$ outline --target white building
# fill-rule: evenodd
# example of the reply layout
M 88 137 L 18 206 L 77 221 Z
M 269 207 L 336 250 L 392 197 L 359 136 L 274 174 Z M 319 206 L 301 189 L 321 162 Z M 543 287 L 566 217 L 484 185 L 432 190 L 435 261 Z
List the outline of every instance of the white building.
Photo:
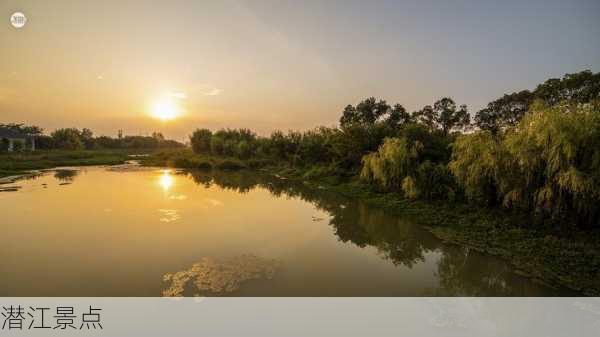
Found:
M 30 136 L 11 129 L 10 128 L 0 127 L 0 142 L 5 143 L 3 144 L 8 144 L 8 151 L 11 152 L 14 150 L 16 143 L 21 143 L 23 148 L 25 148 L 27 143 L 27 139 L 30 139 L 31 147 L 31 151 L 35 150 L 35 138 Z

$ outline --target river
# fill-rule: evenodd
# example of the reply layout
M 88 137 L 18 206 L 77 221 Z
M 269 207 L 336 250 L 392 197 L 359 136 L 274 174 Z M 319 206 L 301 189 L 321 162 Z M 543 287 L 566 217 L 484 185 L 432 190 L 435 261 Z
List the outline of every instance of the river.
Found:
M 564 291 L 546 287 L 519 275 L 504 261 L 466 248 L 443 243 L 411 221 L 338 194 L 272 176 L 248 172 L 188 172 L 126 165 L 114 167 L 67 168 L 48 171 L 4 185 L 0 197 L 1 224 L 0 249 L 0 296 L 554 296 L 565 295 Z

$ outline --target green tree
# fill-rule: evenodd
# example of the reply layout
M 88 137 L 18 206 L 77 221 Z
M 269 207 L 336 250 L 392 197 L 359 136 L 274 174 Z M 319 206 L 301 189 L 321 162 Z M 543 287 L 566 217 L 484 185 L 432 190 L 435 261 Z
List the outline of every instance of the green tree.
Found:
M 528 110 L 534 96 L 531 92 L 527 90 L 521 91 L 506 95 L 492 102 L 488 103 L 487 107 L 477 112 L 475 118 L 475 125 L 483 130 L 487 130 L 495 134 L 502 129 L 515 126 L 523 117 Z
M 405 192 L 410 190 L 412 198 L 419 197 L 426 200 L 443 199 L 454 200 L 456 187 L 455 181 L 447 165 L 440 163 L 434 163 L 428 160 L 424 160 L 418 167 L 416 171 L 415 178 L 414 186 L 406 187 Z
M 535 99 L 540 99 L 550 106 L 558 104 L 562 102 L 581 103 L 590 103 L 600 101 L 600 73 L 592 73 L 589 69 L 581 72 L 570 74 L 566 74 L 561 78 L 555 78 L 549 79 L 543 83 L 538 85 L 534 91 L 525 90 L 508 94 L 489 103 L 487 107 L 477 112 L 475 119 L 475 123 L 480 129 L 489 131 L 495 134 L 500 130 L 515 126 L 524 116 Z
M 566 101 L 574 103 L 588 103 L 595 100 L 600 99 L 600 73 L 594 73 L 589 70 L 585 70 L 578 73 L 565 74 L 562 79 L 552 78 L 537 86 L 534 92 L 534 97 L 542 100 L 549 105 L 554 105 Z
M 42 135 L 43 133 L 43 128 L 37 126 L 13 123 L 5 124 L 0 123 L 0 127 L 6 128 L 28 135 Z
M 454 130 L 460 130 L 470 126 L 470 117 L 467 111 L 466 105 L 457 106 L 451 98 L 445 97 L 434 103 L 433 107 L 427 104 L 423 109 L 413 113 L 413 118 L 431 130 L 441 130 L 445 135 Z
M 406 197 L 411 198 L 435 199 L 454 198 L 455 192 L 455 185 L 452 175 L 444 163 L 434 163 L 429 160 L 425 160 L 423 154 L 425 147 L 421 141 L 408 138 L 404 136 L 400 138 L 386 138 L 377 151 L 368 154 L 363 157 L 363 165 L 360 176 L 363 181 L 373 183 L 387 190 L 396 191 L 402 191 Z
M 211 144 L 212 132 L 208 129 L 196 129 L 190 137 L 190 141 L 193 151 L 198 154 L 207 154 L 211 152 Z
M 600 226 L 600 109 L 595 105 L 583 105 L 575 103 L 566 103 L 549 106 L 540 101 L 531 106 L 530 110 L 516 127 L 501 135 L 495 136 L 486 131 L 459 137 L 453 147 L 452 161 L 449 166 L 460 185 L 470 199 L 491 203 L 498 201 L 508 208 L 528 212 L 541 221 L 548 219 L 574 223 L 584 226 Z
M 373 96 L 362 101 L 355 107 L 351 105 L 346 106 L 340 119 L 340 124 L 343 129 L 354 125 L 372 125 L 385 116 L 390 112 L 390 107 L 385 100 L 381 100 L 377 101 Z
M 413 121 L 412 117 L 401 104 L 395 104 L 392 109 L 391 109 L 387 118 L 385 121 L 391 128 L 396 129 L 400 128 L 402 126 L 412 122 Z
M 243 140 L 238 143 L 237 142 L 237 146 L 235 150 L 236 154 L 237 157 L 241 159 L 245 159 L 249 158 L 252 154 L 252 148 L 250 144 L 245 140 Z
M 466 105 L 461 105 L 458 109 L 455 102 L 451 98 L 445 97 L 434 103 L 433 112 L 434 110 L 435 120 L 439 128 L 446 134 L 455 129 L 461 129 L 467 127 L 470 123 L 470 117 L 467 111 Z
M 426 105 L 420 110 L 413 112 L 412 118 L 416 121 L 417 121 L 428 128 L 431 131 L 435 129 L 436 125 L 436 116 L 432 106 L 430 105 Z
M 79 136 L 81 141 L 86 149 L 93 149 L 95 146 L 95 139 L 94 139 L 92 130 L 91 130 L 87 128 L 83 128 L 79 133 Z
M 501 139 L 490 132 L 485 130 L 459 136 L 452 145 L 452 159 L 448 166 L 469 200 L 489 206 L 496 205 L 502 197 L 501 190 L 505 190 L 507 186 L 500 186 L 505 182 L 505 177 L 511 174 L 509 166 L 513 163 L 509 155 L 504 146 Z
M 60 149 L 74 150 L 78 150 L 83 148 L 83 143 L 81 140 L 81 133 L 78 129 L 74 128 L 61 128 L 63 129 L 58 129 L 51 133 L 51 137 L 53 138 L 55 146 Z
M 338 134 L 339 130 L 325 127 L 321 127 L 313 130 L 309 130 L 303 133 L 301 141 L 299 145 L 299 149 L 298 153 L 303 163 L 308 164 L 325 163 L 333 161 L 335 154 L 333 148 L 333 144 Z
M 551 107 L 538 101 L 532 105 L 531 112 L 522 121 L 514 131 L 508 133 L 504 142 L 507 150 L 513 158 L 519 179 L 514 178 L 515 173 L 506 177 L 509 186 L 504 195 L 504 206 L 522 208 L 553 219 L 567 220 L 587 225 L 593 224 L 597 227 L 600 223 L 600 109 L 596 106 L 583 106 L 575 103 L 558 105 Z
M 151 136 L 152 138 L 156 139 L 158 143 L 165 141 L 165 137 L 164 136 L 161 132 L 153 132 Z
M 414 180 L 414 174 L 419 164 L 418 160 L 422 145 L 420 142 L 410 142 L 405 138 L 386 138 L 383 143 L 376 152 L 369 153 L 363 157 L 363 166 L 360 176 L 362 180 L 369 182 L 373 182 L 388 190 L 400 190 L 405 183 L 405 179 Z

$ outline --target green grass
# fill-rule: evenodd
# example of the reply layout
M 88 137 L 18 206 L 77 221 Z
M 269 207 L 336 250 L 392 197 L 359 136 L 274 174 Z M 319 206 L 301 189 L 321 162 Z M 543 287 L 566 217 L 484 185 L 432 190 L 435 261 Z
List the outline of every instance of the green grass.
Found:
M 158 166 L 179 168 L 209 170 L 212 169 L 231 170 L 236 170 L 256 167 L 255 161 L 250 160 L 246 161 L 231 157 L 222 157 L 199 155 L 194 154 L 190 149 L 176 149 L 157 152 L 148 157 L 141 158 L 141 164 L 145 166 Z
M 66 151 L 55 150 L 51 151 L 20 152 L 16 153 L 4 153 L 0 154 L 0 177 L 21 174 L 25 173 L 30 170 L 45 169 L 63 166 L 79 166 L 102 165 L 112 165 L 124 163 L 128 159 L 128 154 L 133 153 L 132 151 L 118 150 L 94 150 Z

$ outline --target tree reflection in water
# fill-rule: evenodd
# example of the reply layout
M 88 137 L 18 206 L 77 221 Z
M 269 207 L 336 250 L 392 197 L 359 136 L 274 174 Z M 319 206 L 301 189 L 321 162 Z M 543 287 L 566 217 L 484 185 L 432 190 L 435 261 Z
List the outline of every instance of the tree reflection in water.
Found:
M 78 170 L 68 169 L 57 169 L 59 170 L 55 170 L 54 177 L 58 180 L 63 183 L 72 183 L 75 178 L 79 173 L 79 171 Z
M 375 247 L 381 256 L 396 265 L 410 268 L 426 260 L 425 254 L 431 253 L 438 256 L 436 274 L 439 280 L 439 286 L 422 295 L 449 296 L 533 296 L 536 291 L 529 282 L 522 282 L 522 277 L 515 274 L 510 266 L 503 261 L 463 247 L 445 244 L 409 219 L 394 215 L 360 201 L 332 192 L 308 186 L 302 183 L 278 178 L 270 175 L 244 171 L 230 172 L 216 171 L 212 172 L 200 171 L 191 171 L 178 173 L 187 175 L 198 184 L 209 188 L 213 183 L 221 188 L 242 193 L 246 193 L 255 188 L 267 189 L 275 197 L 297 198 L 311 203 L 317 208 L 330 214 L 330 222 L 335 234 L 340 241 L 353 244 L 359 247 Z

